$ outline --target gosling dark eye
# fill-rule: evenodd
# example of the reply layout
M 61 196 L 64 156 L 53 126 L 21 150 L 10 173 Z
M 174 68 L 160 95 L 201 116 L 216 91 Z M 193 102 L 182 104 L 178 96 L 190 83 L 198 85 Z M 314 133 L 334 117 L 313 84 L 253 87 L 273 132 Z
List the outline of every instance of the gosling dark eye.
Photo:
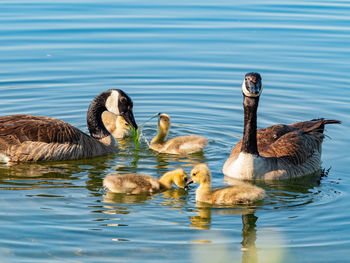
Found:
M 188 180 L 187 176 L 186 178 L 185 176 L 184 181 L 187 182 Z
M 196 176 L 196 173 L 193 173 L 192 176 Z

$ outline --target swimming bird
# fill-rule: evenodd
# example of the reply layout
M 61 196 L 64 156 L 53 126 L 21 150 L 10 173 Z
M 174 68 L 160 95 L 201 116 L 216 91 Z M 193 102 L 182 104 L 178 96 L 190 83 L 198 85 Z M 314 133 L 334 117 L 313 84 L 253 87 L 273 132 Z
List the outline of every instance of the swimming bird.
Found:
M 103 123 L 108 131 L 117 139 L 121 139 L 132 135 L 131 134 L 130 126 L 126 120 L 120 115 L 116 115 L 113 113 L 108 111 L 104 111 L 102 115 L 102 119 Z
M 61 120 L 55 118 L 26 115 L 12 115 L 0 117 L 0 158 L 2 162 L 10 163 L 23 162 L 51 161 L 70 160 L 88 158 L 105 155 L 116 151 L 116 144 L 114 139 L 103 124 L 101 116 L 104 111 L 110 111 L 116 115 L 120 115 L 132 126 L 136 129 L 137 125 L 135 121 L 132 109 L 133 103 L 130 97 L 124 91 L 117 89 L 112 89 L 103 92 L 94 98 L 88 109 L 87 116 L 87 123 L 90 136 L 71 125 Z
M 241 204 L 248 204 L 262 199 L 265 195 L 265 191 L 261 188 L 248 183 L 242 181 L 238 181 L 237 185 L 225 187 L 213 190 L 211 186 L 211 181 L 212 179 L 210 170 L 206 164 L 202 163 L 195 166 L 191 171 L 191 177 L 187 184 L 188 185 L 192 183 L 199 183 L 200 185 L 196 191 L 196 201 L 212 204 L 226 205 Z
M 156 136 L 152 140 L 150 144 L 150 148 L 155 151 L 162 153 L 175 154 L 185 155 L 202 151 L 207 144 L 207 139 L 201 136 L 195 135 L 190 135 L 173 138 L 166 141 L 167 136 L 170 128 L 170 119 L 169 115 L 160 112 L 158 120 L 158 132 Z
M 170 189 L 173 183 L 179 187 L 184 188 L 188 180 L 188 177 L 186 173 L 183 169 L 175 169 L 177 170 L 170 171 L 164 174 L 159 180 L 149 175 L 141 174 L 114 174 L 108 175 L 104 178 L 103 183 L 104 188 L 105 188 L 112 192 L 119 193 L 139 194 L 146 193 L 153 193 L 161 190 Z
M 313 173 L 319 171 L 321 164 L 321 148 L 324 135 L 324 128 L 326 124 L 341 123 L 339 120 L 314 119 L 309 121 L 299 122 L 287 125 L 281 124 L 274 125 L 264 129 L 257 130 L 257 111 L 259 100 L 262 90 L 262 81 L 259 73 L 247 73 L 242 85 L 244 116 L 244 126 L 243 139 L 237 143 L 223 167 L 223 171 L 224 175 L 238 179 L 261 179 L 265 180 L 294 178 Z

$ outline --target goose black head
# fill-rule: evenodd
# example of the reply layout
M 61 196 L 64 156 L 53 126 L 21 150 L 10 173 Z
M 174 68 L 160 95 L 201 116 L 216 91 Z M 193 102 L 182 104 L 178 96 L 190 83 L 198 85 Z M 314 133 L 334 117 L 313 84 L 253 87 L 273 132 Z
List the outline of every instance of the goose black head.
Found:
M 242 91 L 245 96 L 250 97 L 259 97 L 262 91 L 262 80 L 260 74 L 255 72 L 251 72 L 246 74 L 244 80 L 242 84 Z
M 119 115 L 123 117 L 126 121 L 129 124 L 135 129 L 139 128 L 138 127 L 135 120 L 133 113 L 133 103 L 130 97 L 123 91 L 119 89 L 113 89 L 109 90 L 109 95 L 106 101 L 105 105 L 107 110 L 117 115 Z

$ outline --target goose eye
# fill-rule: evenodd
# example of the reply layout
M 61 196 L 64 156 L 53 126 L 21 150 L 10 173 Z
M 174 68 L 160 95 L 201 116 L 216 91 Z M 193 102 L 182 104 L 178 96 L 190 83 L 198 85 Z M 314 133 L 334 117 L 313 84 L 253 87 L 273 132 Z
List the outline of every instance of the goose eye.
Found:
M 196 176 L 196 172 L 195 172 L 191 174 L 193 175 L 191 176 Z
M 186 176 L 184 179 L 184 182 L 187 182 L 188 180 L 188 178 Z
M 125 97 L 121 97 L 120 101 L 122 104 L 126 104 L 127 103 L 127 99 Z

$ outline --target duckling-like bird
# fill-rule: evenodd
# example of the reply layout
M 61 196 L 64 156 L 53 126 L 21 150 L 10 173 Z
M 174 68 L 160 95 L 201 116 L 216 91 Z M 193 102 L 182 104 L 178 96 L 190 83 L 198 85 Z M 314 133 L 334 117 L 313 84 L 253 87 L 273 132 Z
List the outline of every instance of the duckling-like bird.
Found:
M 101 114 L 106 111 L 109 111 L 116 115 L 120 115 L 132 126 L 136 129 L 137 125 L 134 118 L 132 109 L 133 105 L 132 101 L 128 95 L 121 90 L 117 89 L 113 89 L 103 92 L 94 98 L 89 107 L 87 114 L 87 123 L 90 134 L 90 136 L 71 125 L 63 121 L 54 118 L 33 116 L 29 115 L 12 115 L 0 117 L 0 161 L 8 163 L 25 162 L 50 161 L 70 160 L 88 158 L 105 155 L 116 151 L 116 144 L 114 139 L 103 124 Z
M 257 111 L 260 95 L 262 91 L 262 83 L 260 73 L 247 73 L 242 85 L 244 113 L 244 126 L 243 139 L 237 143 L 223 167 L 223 171 L 224 175 L 238 179 L 261 179 L 265 180 L 293 178 L 313 173 L 319 170 L 321 165 L 321 148 L 324 135 L 324 128 L 326 124 L 341 123 L 339 120 L 326 120 L 322 118 L 313 120 L 295 123 L 289 125 L 279 124 L 263 129 L 257 130 Z
M 170 171 L 164 174 L 159 180 L 149 175 L 139 174 L 114 174 L 108 175 L 104 178 L 103 183 L 104 188 L 105 188 L 112 192 L 117 193 L 142 194 L 140 193 L 153 193 L 161 190 L 170 189 L 173 183 L 179 187 L 184 188 L 188 180 L 188 177 L 186 173 L 183 169 L 175 169 L 177 170 Z
M 199 183 L 200 185 L 196 191 L 196 201 L 212 204 L 224 205 L 243 204 L 248 204 L 262 199 L 265 195 L 265 191 L 261 188 L 253 185 L 249 183 L 241 182 L 243 181 L 237 182 L 237 185 L 225 187 L 220 189 L 212 190 L 211 185 L 211 172 L 206 164 L 197 164 L 191 171 L 191 178 L 186 185 L 193 183 Z
M 119 115 L 115 115 L 114 113 L 108 111 L 104 111 L 102 115 L 102 119 L 103 123 L 108 131 L 117 139 L 121 139 L 132 135 L 131 134 L 130 126 L 127 121 L 123 117 Z
M 201 136 L 195 135 L 190 135 L 173 138 L 167 141 L 166 140 L 170 127 L 170 118 L 167 114 L 161 113 L 163 114 L 159 114 L 158 123 L 158 132 L 156 136 L 152 140 L 150 144 L 150 148 L 155 151 L 162 153 L 175 154 L 185 155 L 202 151 L 207 144 L 207 139 Z

